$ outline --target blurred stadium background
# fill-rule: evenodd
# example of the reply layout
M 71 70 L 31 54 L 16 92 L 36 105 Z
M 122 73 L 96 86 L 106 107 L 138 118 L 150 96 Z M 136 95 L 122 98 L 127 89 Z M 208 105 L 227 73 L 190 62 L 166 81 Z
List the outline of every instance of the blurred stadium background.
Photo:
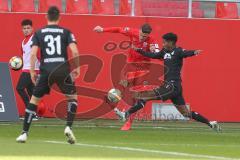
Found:
M 108 14 L 121 15 L 130 14 L 132 0 L 106 0 L 101 5 L 100 0 L 82 0 L 79 3 L 78 0 L 51 0 L 45 3 L 44 1 L 40 0 L 1 0 L 0 12 L 34 12 L 41 12 L 46 9 L 41 9 L 41 6 L 55 4 L 61 8 L 63 13 L 68 13 L 72 14 L 75 13 L 90 14 L 94 13 L 99 14 Z M 139 16 L 155 16 L 178 17 L 186 17 L 188 12 L 188 0 L 135 0 L 134 5 L 136 10 L 142 10 L 135 14 Z M 223 18 L 223 14 L 224 10 L 229 14 L 224 16 L 230 18 L 237 18 L 236 15 L 239 11 L 240 7 L 240 3 L 236 0 L 192 0 L 192 12 L 194 17 L 207 18 L 214 18 L 216 17 Z M 105 11 L 100 11 L 101 6 Z M 235 3 L 229 3 L 233 1 Z

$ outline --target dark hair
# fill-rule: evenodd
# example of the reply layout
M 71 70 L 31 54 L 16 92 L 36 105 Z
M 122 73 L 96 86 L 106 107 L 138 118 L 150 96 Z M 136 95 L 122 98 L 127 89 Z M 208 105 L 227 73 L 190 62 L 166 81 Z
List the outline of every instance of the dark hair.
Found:
M 32 26 L 32 20 L 28 19 L 24 19 L 23 21 L 22 19 L 21 26 L 25 26 L 28 25 Z
M 47 15 L 48 20 L 51 21 L 57 21 L 59 19 L 60 13 L 59 9 L 55 6 L 51 6 L 48 10 Z
M 150 34 L 152 32 L 152 28 L 149 24 L 145 23 L 147 24 L 143 24 L 141 28 L 142 32 L 145 33 Z
M 178 39 L 177 35 L 173 33 L 167 33 L 163 35 L 162 38 L 167 41 L 170 41 L 176 43 Z

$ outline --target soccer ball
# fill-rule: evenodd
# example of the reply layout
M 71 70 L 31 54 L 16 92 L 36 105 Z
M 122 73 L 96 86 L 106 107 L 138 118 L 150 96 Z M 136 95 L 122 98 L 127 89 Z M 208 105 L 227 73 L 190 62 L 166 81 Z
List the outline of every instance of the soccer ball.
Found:
M 16 56 L 12 57 L 9 61 L 9 65 L 11 69 L 16 71 L 21 69 L 23 66 L 23 62 L 22 58 L 18 56 Z
M 108 92 L 108 96 L 107 97 L 109 101 L 115 103 L 119 102 L 122 98 L 121 91 L 117 89 L 114 88 L 112 89 Z

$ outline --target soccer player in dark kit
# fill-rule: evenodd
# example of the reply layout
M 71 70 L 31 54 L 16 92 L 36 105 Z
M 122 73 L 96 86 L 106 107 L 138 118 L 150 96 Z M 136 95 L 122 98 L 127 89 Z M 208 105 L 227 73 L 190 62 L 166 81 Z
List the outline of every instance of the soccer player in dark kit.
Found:
M 74 62 L 76 66 L 79 66 L 79 62 L 78 58 L 79 54 L 74 35 L 67 29 L 63 28 L 58 25 L 60 18 L 60 10 L 54 6 L 49 8 L 47 16 L 48 25 L 37 31 L 34 35 L 32 39 L 31 60 L 31 65 L 30 70 L 31 78 L 35 86 L 33 90 L 33 94 L 31 98 L 30 102 L 26 109 L 25 113 L 25 117 L 23 125 L 23 130 L 20 136 L 15 141 L 23 143 L 27 141 L 28 135 L 29 130 L 33 116 L 36 114 L 37 107 L 42 97 L 50 92 L 50 88 L 54 83 L 58 86 L 61 92 L 65 95 L 68 102 L 67 123 L 64 132 L 67 138 L 68 143 L 72 144 L 75 143 L 75 137 L 72 131 L 72 126 L 75 115 L 77 108 L 77 99 L 76 88 L 74 84 L 74 80 L 78 77 L 80 72 L 78 68 L 73 71 L 70 77 L 70 64 L 68 64 L 68 59 L 67 48 L 69 47 L 71 51 L 73 59 L 77 59 Z M 34 71 L 37 54 L 39 48 L 41 52 L 40 63 L 40 74 L 36 80 L 36 72 Z
M 201 53 L 201 50 L 185 50 L 181 48 L 176 46 L 176 43 L 178 38 L 176 34 L 172 33 L 168 33 L 163 36 L 163 49 L 159 52 L 155 52 L 149 53 L 144 51 L 140 48 L 132 47 L 139 53 L 144 56 L 155 59 L 164 59 L 164 82 L 162 86 L 151 91 L 142 92 L 138 93 L 136 98 L 138 99 L 137 103 L 126 112 L 122 112 L 118 110 L 119 111 L 115 113 L 123 120 L 127 120 L 130 115 L 136 112 L 144 107 L 147 101 L 159 99 L 164 101 L 170 99 L 175 106 L 183 116 L 194 119 L 199 122 L 207 124 L 207 125 L 218 132 L 222 129 L 216 121 L 210 121 L 206 118 L 200 114 L 194 111 L 190 111 L 187 107 L 183 96 L 182 89 L 181 71 L 183 64 L 183 59 L 189 57 L 197 55 Z

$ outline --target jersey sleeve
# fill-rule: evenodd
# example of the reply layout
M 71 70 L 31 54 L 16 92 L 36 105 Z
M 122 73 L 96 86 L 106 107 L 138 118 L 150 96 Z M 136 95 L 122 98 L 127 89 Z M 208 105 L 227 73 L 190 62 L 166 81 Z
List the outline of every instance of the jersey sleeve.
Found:
M 21 56 L 23 56 L 23 51 L 22 44 L 20 47 L 21 51 L 20 49 L 21 53 Z
M 179 47 L 180 51 L 180 54 L 179 54 L 181 58 L 185 58 L 190 57 L 195 55 L 195 50 L 187 50 L 180 48 Z
M 153 52 L 147 52 L 141 49 L 137 49 L 136 51 L 142 55 L 149 58 L 156 59 L 163 59 L 164 53 L 163 51 Z
M 33 36 L 32 41 L 31 48 L 32 46 L 36 46 L 40 47 L 40 42 L 37 31 Z
M 108 27 L 110 28 L 105 28 L 104 27 L 103 32 L 118 33 L 122 34 L 126 36 L 131 36 L 132 34 L 132 30 L 128 27 Z
M 71 31 L 68 31 L 67 40 L 67 45 L 71 44 L 72 43 L 77 43 L 76 39 L 74 35 Z

